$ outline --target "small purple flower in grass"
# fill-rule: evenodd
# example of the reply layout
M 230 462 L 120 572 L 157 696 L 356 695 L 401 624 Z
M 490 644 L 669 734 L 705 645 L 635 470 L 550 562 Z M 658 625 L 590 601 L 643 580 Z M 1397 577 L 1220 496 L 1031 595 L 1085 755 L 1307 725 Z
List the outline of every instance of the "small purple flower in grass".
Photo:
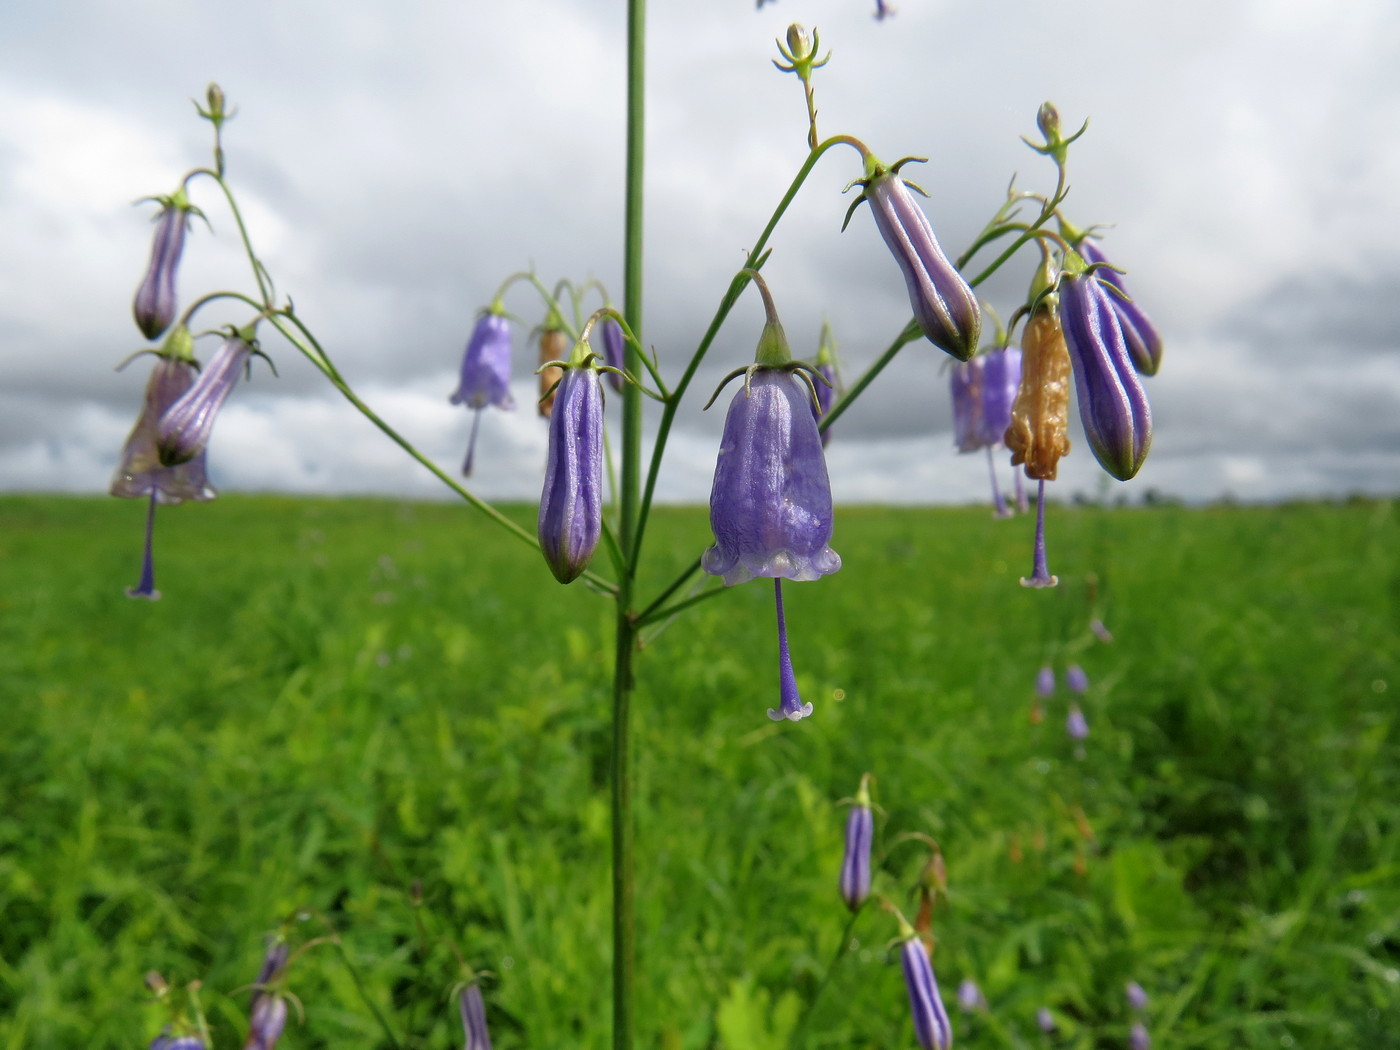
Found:
M 1135 981 L 1129 981 L 1125 986 L 1125 997 L 1130 1008 L 1136 1011 L 1145 1011 L 1149 1004 L 1149 997 L 1141 985 Z
M 1130 1050 L 1151 1050 L 1152 1042 L 1147 1026 L 1140 1022 L 1135 1022 L 1130 1028 L 1129 1043 Z
M 1039 670 L 1036 677 L 1035 688 L 1037 695 L 1043 699 L 1050 699 L 1055 693 L 1055 676 L 1053 668 L 1047 664 Z
M 711 495 L 709 515 L 716 542 L 702 554 L 701 567 L 730 586 L 758 577 L 774 578 L 779 634 L 781 707 L 769 717 L 797 720 L 811 713 L 811 704 L 800 703 L 788 649 L 780 580 L 810 581 L 840 569 L 841 559 L 829 546 L 833 525 L 831 492 L 812 403 L 813 391 L 793 374 L 796 368 L 766 285 L 756 272 L 750 271 L 763 296 L 767 317 L 754 365 L 731 374 L 724 382 L 743 374 L 744 384 L 733 398 L 726 418 Z
M 1051 1012 L 1047 1007 L 1041 1006 L 1036 1013 L 1036 1022 L 1041 1031 L 1046 1034 L 1051 1034 L 1056 1031 L 1057 1025 Z
M 248 328 L 229 335 L 190 387 L 162 416 L 159 425 L 157 442 L 161 463 L 173 466 L 191 461 L 204 452 L 220 409 L 246 368 L 250 357 L 256 352 L 252 344 L 252 329 Z
M 1076 694 L 1082 694 L 1086 692 L 1089 684 L 1087 675 L 1079 665 L 1075 664 L 1070 666 L 1065 673 L 1065 679 L 1067 687 Z
M 1145 313 L 1128 294 L 1118 273 L 1107 265 L 1095 272 L 1121 294 L 1117 295 L 1110 294 L 1110 302 L 1121 323 L 1129 355 L 1136 370 L 1145 375 L 1156 375 L 1160 367 L 1163 346 L 1160 334 Z M 1108 263 L 1107 259 L 1095 241 L 1085 237 L 1075 247 L 1088 263 Z
M 567 585 L 586 569 L 601 536 L 602 512 L 603 399 L 599 372 L 592 365 L 588 344 L 581 342 L 575 352 L 579 362 L 571 361 L 558 384 L 549 424 L 548 458 L 538 517 L 538 536 L 546 562 L 557 579 Z
M 1130 359 L 1121 323 L 1114 311 L 1110 296 L 1094 273 L 1064 273 L 1060 282 L 1061 321 L 1075 379 L 1081 421 L 1093 452 L 1108 474 L 1125 481 L 1136 475 L 1145 460 L 1151 444 L 1151 410 L 1137 373 Z
M 1112 634 L 1101 619 L 1096 618 L 1091 621 L 1089 626 L 1091 631 L 1099 641 L 1108 644 L 1113 642 L 1114 638 Z
M 873 838 L 873 814 L 869 788 L 870 774 L 864 774 L 846 823 L 845 848 L 840 878 L 840 893 L 848 908 L 853 912 L 858 910 L 869 895 L 871 887 L 871 853 Z
M 150 1043 L 149 1050 L 205 1050 L 205 1043 L 195 1034 L 172 1035 L 164 1031 Z
M 251 1012 L 249 1035 L 242 1050 L 273 1050 L 277 1043 L 285 1027 L 288 1011 L 286 999 L 280 995 L 261 995 L 255 999 Z
M 979 343 L 982 313 L 975 294 L 941 249 L 926 215 L 914 199 L 909 185 L 898 174 L 899 167 L 913 157 L 886 168 L 875 157 L 867 155 L 863 194 L 851 207 L 868 200 L 878 229 L 903 272 L 915 319 L 923 333 L 932 343 L 963 362 L 972 357 Z
M 472 474 L 475 444 L 482 409 L 491 406 L 513 411 L 515 405 L 509 389 L 511 371 L 512 339 L 510 323 L 499 300 L 480 315 L 464 352 L 458 389 L 450 396 L 450 403 L 464 405 L 473 411 L 472 429 L 462 471 L 466 477 Z
M 1071 740 L 1080 742 L 1088 738 L 1090 732 L 1087 720 L 1078 704 L 1074 703 L 1070 707 L 1066 720 L 1066 733 Z
M 465 1033 L 464 1050 L 491 1050 L 492 1046 L 486 1022 L 484 1002 L 478 985 L 473 983 L 463 988 L 459 996 L 459 1009 Z
M 133 304 L 133 314 L 138 327 L 148 339 L 158 338 L 174 321 L 177 310 L 176 277 L 192 208 L 182 186 L 172 196 L 153 198 L 163 207 L 157 218 L 157 227 L 147 271 L 136 292 Z
M 911 931 L 901 947 L 901 961 L 909 995 L 916 1039 L 922 1050 L 949 1050 L 952 1044 L 953 1036 L 949 1018 L 941 998 L 935 974 L 923 941 Z
M 957 996 L 959 1007 L 965 1014 L 987 1010 L 988 1006 L 985 996 L 976 982 L 970 978 L 962 980 L 959 986 Z

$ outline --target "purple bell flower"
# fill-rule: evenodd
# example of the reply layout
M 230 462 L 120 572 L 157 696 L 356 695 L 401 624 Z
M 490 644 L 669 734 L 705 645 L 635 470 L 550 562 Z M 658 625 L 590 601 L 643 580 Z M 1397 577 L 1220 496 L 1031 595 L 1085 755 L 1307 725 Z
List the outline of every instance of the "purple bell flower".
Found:
M 1081 742 L 1089 737 L 1090 732 L 1089 726 L 1082 710 L 1076 702 L 1070 706 L 1066 721 L 1066 733 L 1071 740 Z
M 538 536 L 545 559 L 556 578 L 565 585 L 579 576 L 588 565 L 601 535 L 602 515 L 603 402 L 599 372 L 588 364 L 571 365 L 560 378 L 550 419 L 547 467 L 538 518 Z
M 1051 1034 L 1056 1031 L 1057 1026 L 1052 1013 L 1047 1007 L 1041 1006 L 1036 1013 L 1036 1022 L 1041 1031 L 1046 1034 Z
M 923 941 L 912 934 L 901 945 L 901 961 L 909 995 L 916 1039 L 922 1050 L 949 1050 L 953 1040 L 951 1023 L 941 998 L 935 974 Z
M 866 182 L 864 197 L 870 204 L 878 229 L 902 270 L 916 321 L 929 341 L 963 362 L 972 357 L 980 341 L 981 311 L 975 294 L 941 249 L 928 220 L 895 168 L 882 170 L 873 158 L 867 159 L 867 169 L 873 173 Z
M 202 370 L 193 384 L 162 416 L 158 430 L 157 444 L 162 464 L 173 466 L 193 460 L 205 451 L 219 411 L 244 371 L 254 350 L 251 344 L 251 330 L 245 330 L 229 336 Z
M 1094 454 L 1106 471 L 1119 480 L 1128 480 L 1138 472 L 1146 458 L 1151 442 L 1151 409 L 1130 358 L 1122 328 L 1111 299 L 1094 274 L 1065 274 L 1060 283 L 1061 319 L 1065 340 L 1072 362 L 1082 423 Z
M 1087 675 L 1080 665 L 1075 664 L 1068 667 L 1065 673 L 1066 686 L 1074 693 L 1082 694 L 1086 692 L 1089 684 Z
M 1130 1050 L 1151 1050 L 1152 1042 L 1147 1026 L 1140 1022 L 1136 1022 L 1130 1027 L 1129 1042 Z
M 862 777 L 854 803 L 849 813 L 845 831 L 845 847 L 840 877 L 840 893 L 850 911 L 857 911 L 869 895 L 872 881 L 871 854 L 873 839 L 873 816 L 869 788 L 869 773 Z
M 176 277 L 192 209 L 182 187 L 169 197 L 156 198 L 163 208 L 157 217 L 157 226 L 147 271 L 136 292 L 133 304 L 133 314 L 138 327 L 148 339 L 158 338 L 173 323 L 177 310 Z
M 509 321 L 498 303 L 480 315 L 464 352 L 458 389 L 449 397 L 452 404 L 462 404 L 473 411 L 472 427 L 462 473 L 467 477 L 472 473 L 475 443 L 482 409 L 491 405 L 510 411 L 515 407 L 509 388 L 511 372 L 512 339 Z
M 285 1027 L 288 1011 L 286 999 L 279 995 L 264 995 L 255 999 L 251 1014 L 249 1035 L 242 1050 L 273 1050 L 277 1043 Z
M 486 1022 L 484 1002 L 478 985 L 473 983 L 464 988 L 459 995 L 459 1009 L 465 1033 L 464 1050 L 493 1050 Z
M 983 423 L 983 401 L 982 390 L 985 357 L 977 356 L 970 360 L 956 364 L 950 371 L 950 388 L 952 400 L 954 435 L 955 445 L 960 453 L 970 453 L 985 447 L 985 427 Z
M 1020 384 L 1022 351 L 1018 348 L 1007 346 L 987 351 L 972 360 L 982 362 L 980 439 L 987 448 L 998 448 L 1004 445 L 1005 434 L 1012 422 L 1012 410 Z
M 964 1013 L 970 1013 L 987 1010 L 988 1006 L 985 996 L 976 982 L 970 978 L 966 978 L 959 985 L 957 996 L 959 1007 Z
M 609 383 L 616 393 L 623 390 L 624 376 L 618 373 L 626 370 L 625 336 L 620 325 L 614 317 L 604 316 L 598 323 L 603 354 L 603 363 L 619 371 L 605 373 Z
M 1145 1011 L 1149 1004 L 1149 997 L 1141 985 L 1135 981 L 1128 981 L 1125 986 L 1125 997 L 1130 1008 L 1136 1011 Z
M 1036 677 L 1035 688 L 1037 695 L 1043 699 L 1050 699 L 1055 693 L 1055 675 L 1053 669 L 1050 665 L 1044 665 L 1038 672 Z
M 205 1050 L 205 1044 L 198 1035 L 190 1033 L 172 1035 L 167 1027 L 150 1043 L 149 1050 Z
M 1110 294 L 1110 301 L 1122 327 L 1129 355 L 1137 371 L 1145 375 L 1156 375 L 1160 367 L 1163 346 L 1160 334 L 1147 316 L 1127 292 L 1118 273 L 1106 266 L 1095 272 L 1119 292 L 1121 296 Z M 1075 247 L 1088 263 L 1108 263 L 1107 259 L 1094 240 L 1085 237 Z

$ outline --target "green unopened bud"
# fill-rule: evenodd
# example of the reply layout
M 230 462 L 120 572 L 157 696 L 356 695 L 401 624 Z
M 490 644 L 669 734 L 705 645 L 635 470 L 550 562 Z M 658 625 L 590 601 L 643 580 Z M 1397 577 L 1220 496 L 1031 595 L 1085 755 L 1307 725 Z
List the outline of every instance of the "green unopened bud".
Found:
M 1037 124 L 1045 138 L 1048 145 L 1054 146 L 1060 138 L 1060 117 L 1057 109 L 1051 102 L 1045 101 L 1039 109 L 1037 116 Z
M 801 62 L 810 58 L 814 52 L 813 38 L 806 28 L 799 24 L 793 23 L 786 32 L 786 40 L 789 54 L 794 61 Z

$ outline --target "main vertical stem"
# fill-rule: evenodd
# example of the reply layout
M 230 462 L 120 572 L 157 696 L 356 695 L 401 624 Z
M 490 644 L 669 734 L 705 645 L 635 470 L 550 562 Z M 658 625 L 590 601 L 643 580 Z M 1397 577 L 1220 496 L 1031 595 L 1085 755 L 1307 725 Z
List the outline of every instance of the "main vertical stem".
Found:
M 642 394 L 636 386 L 626 383 L 622 394 L 623 418 L 619 504 L 619 538 L 624 564 L 617 592 L 616 640 L 613 697 L 612 805 L 613 942 L 613 1050 L 632 1050 L 634 950 L 633 818 L 630 737 L 630 702 L 633 685 L 632 662 L 636 647 L 633 600 L 637 564 L 640 484 L 642 457 Z M 627 0 L 628 13 L 627 60 L 627 116 L 623 314 L 633 332 L 642 339 L 643 196 L 645 57 L 645 0 Z M 635 349 L 628 344 L 628 365 L 634 374 L 643 374 Z

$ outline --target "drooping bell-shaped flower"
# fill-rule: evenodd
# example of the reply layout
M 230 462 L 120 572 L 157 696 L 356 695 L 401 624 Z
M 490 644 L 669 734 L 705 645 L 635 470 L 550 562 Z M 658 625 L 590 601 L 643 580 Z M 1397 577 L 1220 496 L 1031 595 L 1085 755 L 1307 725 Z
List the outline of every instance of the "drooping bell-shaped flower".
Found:
M 954 441 L 959 453 L 970 453 L 985 447 L 985 427 L 983 423 L 983 398 L 982 389 L 985 357 L 978 355 L 967 361 L 956 364 L 950 370 L 950 387 L 953 415 Z
M 609 383 L 616 392 L 622 392 L 626 367 L 625 337 L 621 326 L 615 318 L 606 315 L 598 321 L 604 363 L 617 371 L 609 371 L 605 373 Z
M 878 229 L 902 270 L 916 321 L 927 339 L 959 360 L 969 360 L 979 345 L 981 318 L 980 305 L 970 286 L 945 255 L 925 214 L 914 199 L 910 186 L 898 174 L 899 167 L 913 157 L 887 168 L 872 156 L 867 155 L 861 200 L 868 200 Z
M 774 578 L 779 631 L 781 707 L 769 712 L 771 718 L 798 720 L 811 712 L 811 705 L 799 701 L 787 646 L 781 580 L 810 581 L 840 569 L 841 559 L 829 546 L 833 525 L 831 492 L 812 402 L 813 390 L 793 374 L 802 367 L 794 363 L 765 283 L 754 273 L 768 315 L 754 365 L 731 374 L 725 381 L 743 375 L 744 385 L 734 396 L 727 415 L 710 499 L 710 519 L 716 542 L 702 554 L 701 568 L 732 586 L 760 576 Z
M 249 1034 L 242 1050 L 273 1050 L 277 1043 L 285 1027 L 288 1012 L 287 1001 L 283 995 L 262 995 L 256 999 L 251 1011 Z
M 969 1013 L 984 1011 L 989 1007 L 984 994 L 976 982 L 970 978 L 965 978 L 959 985 L 957 997 L 959 1007 L 962 1012 Z
M 538 537 L 544 557 L 555 577 L 562 583 L 572 582 L 588 566 L 601 535 L 603 486 L 603 398 L 599 371 L 593 366 L 594 356 L 587 342 L 578 343 L 557 384 L 549 427 L 548 456 L 538 518 Z
M 1053 1015 L 1047 1007 L 1042 1006 L 1036 1010 L 1036 1019 L 1037 1025 L 1044 1034 L 1053 1034 L 1058 1029 Z
M 486 1022 L 484 1002 L 478 984 L 472 983 L 463 988 L 459 994 L 459 1009 L 465 1035 L 464 1050 L 493 1050 Z
M 981 402 L 981 440 L 988 449 L 1004 446 L 1006 432 L 1012 422 L 1014 402 L 1020 387 L 1022 350 L 1009 346 L 998 346 L 984 352 L 973 359 L 982 361 Z
M 158 428 L 157 445 L 161 462 L 172 466 L 191 461 L 205 451 L 219 412 L 256 351 L 253 344 L 253 330 L 249 328 L 232 332 L 201 371 L 194 383 L 162 416 Z
M 1087 720 L 1082 710 L 1077 703 L 1072 703 L 1069 710 L 1066 721 L 1066 734 L 1073 741 L 1080 742 L 1088 738 L 1090 732 Z
M 1088 690 L 1088 676 L 1081 666 L 1074 664 L 1066 668 L 1065 679 L 1067 687 L 1073 692 L 1081 695 Z
M 473 412 L 471 432 L 462 471 L 465 476 L 470 476 L 473 468 L 475 445 L 482 409 L 492 406 L 511 411 L 515 406 L 510 390 L 512 343 L 510 324 L 499 299 L 480 315 L 465 349 L 461 366 L 459 386 L 450 398 L 450 403 L 463 405 Z
M 870 894 L 872 876 L 871 865 L 871 853 L 873 841 L 873 812 L 869 788 L 870 774 L 864 774 L 848 817 L 845 832 L 845 846 L 840 877 L 840 894 L 850 911 L 857 911 Z
M 1151 321 L 1135 300 L 1130 297 L 1119 274 L 1110 265 L 1105 265 L 1095 273 L 1121 294 L 1110 294 L 1110 303 L 1120 322 L 1130 358 L 1137 371 L 1145 375 L 1155 375 L 1159 371 L 1163 349 L 1161 336 Z M 1089 264 L 1109 262 L 1095 240 L 1086 237 L 1078 242 L 1076 248 Z
M 1131 1025 L 1129 1037 L 1129 1050 L 1151 1050 L 1152 1042 L 1149 1031 L 1143 1022 L 1135 1022 Z
M 1141 984 L 1135 981 L 1128 981 L 1125 986 L 1125 998 L 1130 1008 L 1136 1011 L 1145 1011 L 1149 1004 L 1149 998 Z
M 158 338 L 174 321 L 178 307 L 176 278 L 191 214 L 194 210 L 181 186 L 171 196 L 155 198 L 162 208 L 156 219 L 157 226 L 147 271 L 134 296 L 133 313 L 138 327 L 148 339 Z
M 901 946 L 901 961 L 910 1001 L 916 1039 L 922 1050 L 950 1050 L 953 1040 L 951 1024 L 941 996 L 935 974 L 926 948 L 922 940 L 901 919 L 903 942 Z
M 1118 480 L 1127 480 L 1136 475 L 1145 460 L 1151 441 L 1151 413 L 1144 389 L 1129 356 L 1123 330 L 1108 293 L 1093 272 L 1065 272 L 1060 282 L 1061 311 L 1065 342 L 1072 360 L 1081 421 L 1094 454 L 1106 471 Z

